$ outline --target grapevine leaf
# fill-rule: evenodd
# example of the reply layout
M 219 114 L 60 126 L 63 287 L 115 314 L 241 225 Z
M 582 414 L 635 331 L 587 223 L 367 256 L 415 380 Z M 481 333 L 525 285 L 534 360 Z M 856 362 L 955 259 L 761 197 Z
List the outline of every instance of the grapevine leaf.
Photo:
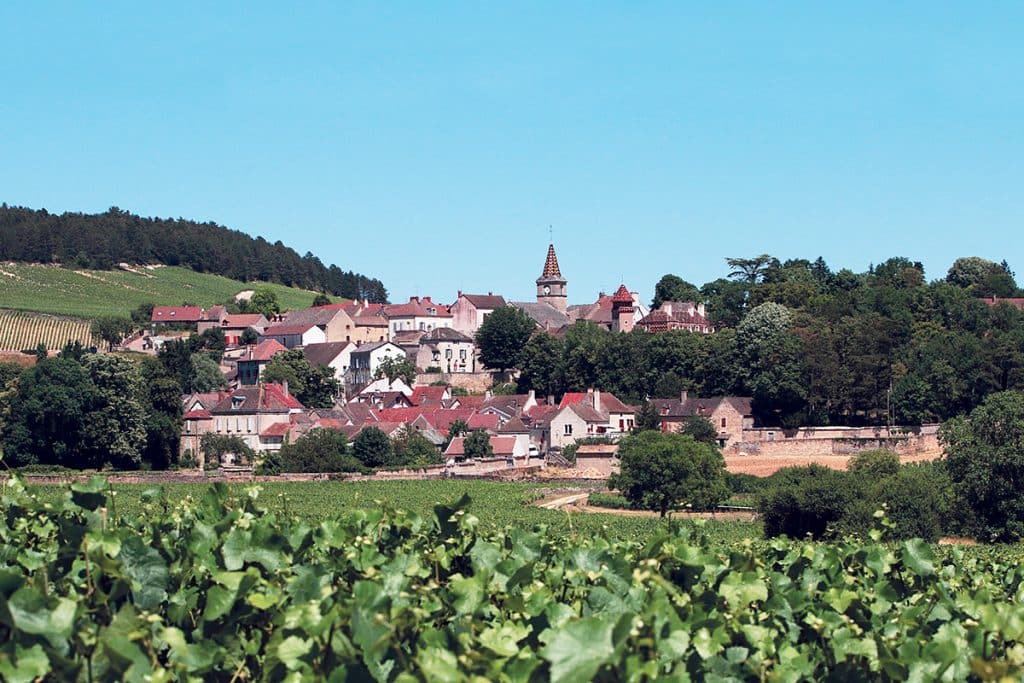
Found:
M 546 644 L 540 652 L 541 656 L 551 664 L 551 681 L 571 683 L 586 683 L 592 680 L 601 666 L 605 664 L 614 651 L 611 640 L 613 625 L 594 617 L 589 617 L 570 622 L 560 629 L 547 632 Z
M 133 535 L 129 537 L 123 542 L 119 556 L 129 579 L 135 603 L 140 609 L 153 611 L 167 598 L 166 588 L 169 578 L 167 566 L 160 554 L 155 549 L 145 546 L 141 538 Z

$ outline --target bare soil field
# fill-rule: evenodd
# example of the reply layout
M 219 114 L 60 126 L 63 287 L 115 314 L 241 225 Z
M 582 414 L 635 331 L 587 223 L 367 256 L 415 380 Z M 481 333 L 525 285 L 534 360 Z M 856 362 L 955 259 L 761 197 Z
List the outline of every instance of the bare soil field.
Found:
M 835 469 L 845 470 L 850 456 L 842 455 L 814 456 L 787 456 L 727 455 L 725 457 L 727 471 L 738 474 L 749 474 L 757 476 L 768 476 L 785 467 L 816 464 Z M 936 450 L 900 455 L 900 463 L 921 462 L 928 462 L 942 457 L 942 450 Z

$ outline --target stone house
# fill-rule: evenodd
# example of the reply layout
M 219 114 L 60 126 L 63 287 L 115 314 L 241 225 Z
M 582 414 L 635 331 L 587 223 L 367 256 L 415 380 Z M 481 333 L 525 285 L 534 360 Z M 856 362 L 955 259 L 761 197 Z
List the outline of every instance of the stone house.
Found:
M 372 303 L 365 301 L 355 301 L 342 305 L 343 310 L 347 313 L 354 323 L 351 341 L 360 344 L 387 341 L 389 329 L 388 320 L 384 312 L 385 305 Z
M 249 386 L 257 384 L 264 368 L 276 354 L 287 351 L 286 347 L 275 339 L 267 339 L 254 346 L 248 347 L 236 361 L 237 373 L 237 380 L 240 385 Z
M 197 326 L 199 322 L 203 319 L 204 313 L 203 309 L 198 306 L 154 306 L 151 315 L 151 323 L 155 325 L 178 325 Z
M 316 341 L 325 342 L 356 341 L 355 323 L 352 317 L 346 312 L 346 304 L 329 304 L 326 305 L 291 311 L 278 317 L 280 324 L 291 326 L 304 326 L 313 325 L 319 328 L 323 333 L 323 339 Z
M 452 318 L 452 328 L 472 339 L 488 315 L 498 308 L 505 307 L 507 303 L 503 297 L 489 292 L 487 295 L 466 294 L 459 290 L 457 300 L 449 308 Z
M 509 436 L 489 436 L 489 440 L 493 453 L 493 457 L 500 458 L 504 457 L 509 460 L 518 460 L 520 465 L 524 465 L 528 455 L 528 451 L 523 449 L 517 438 Z M 466 458 L 465 443 L 466 437 L 454 437 L 444 453 L 446 459 L 462 460 Z
M 751 397 L 733 397 L 691 398 L 684 391 L 679 399 L 652 399 L 651 402 L 660 416 L 662 432 L 677 432 L 682 430 L 690 417 L 702 416 L 708 419 L 717 430 L 719 446 L 724 447 L 737 442 L 745 441 L 744 432 L 754 428 L 754 419 L 751 407 L 752 401 Z
M 343 341 L 341 342 L 327 342 L 310 344 L 303 347 L 302 351 L 306 359 L 315 367 L 320 366 L 330 368 L 339 382 L 343 382 L 351 363 L 351 353 L 358 347 L 352 342 Z
M 323 328 L 311 323 L 301 324 L 277 324 L 267 328 L 259 337 L 260 341 L 269 340 L 274 340 L 289 349 L 327 341 Z
M 437 368 L 446 373 L 474 373 L 477 369 L 476 348 L 472 339 L 464 334 L 450 328 L 437 328 L 425 334 L 420 338 L 418 348 L 414 358 L 417 369 Z
M 704 334 L 712 334 L 716 329 L 705 316 L 705 308 L 704 303 L 664 301 L 660 307 L 638 321 L 635 325 L 648 332 L 657 333 L 675 330 L 680 330 Z
M 398 346 L 386 341 L 362 345 L 351 351 L 349 371 L 345 383 L 354 387 L 360 387 L 369 383 L 374 379 L 374 374 L 385 358 L 392 358 L 400 360 L 406 358 L 405 352 Z
M 198 330 L 200 334 L 210 329 L 221 329 L 224 334 L 226 343 L 228 347 L 238 346 L 242 335 L 246 329 L 251 328 L 259 335 L 269 326 L 269 321 L 261 314 L 228 314 L 223 306 L 213 306 L 206 314 L 204 319 L 198 323 Z
M 446 306 L 432 301 L 431 297 L 418 297 L 414 296 L 406 303 L 385 306 L 384 311 L 389 327 L 389 340 L 394 341 L 395 335 L 401 332 L 417 331 L 422 333 L 441 328 L 451 328 L 453 317 Z
M 254 451 L 275 451 L 279 449 L 292 422 L 292 416 L 303 412 L 304 406 L 288 392 L 287 385 L 265 383 L 236 389 L 210 410 L 214 433 L 240 437 Z

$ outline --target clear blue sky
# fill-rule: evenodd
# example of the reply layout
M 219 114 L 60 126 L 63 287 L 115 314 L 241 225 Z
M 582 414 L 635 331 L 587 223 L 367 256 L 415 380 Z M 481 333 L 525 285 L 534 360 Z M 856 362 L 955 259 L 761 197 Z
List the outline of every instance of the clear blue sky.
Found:
M 1008 260 L 1024 281 L 1024 39 L 1024 4 L 1020 3 L 431 3 L 57 3 L 16 1 L 0 3 L 0 201 L 55 211 L 101 211 L 113 205 L 145 215 L 213 220 L 382 279 L 396 301 L 415 293 L 453 300 L 456 290 L 501 292 L 511 299 L 532 298 L 552 226 L 571 302 L 584 302 L 624 281 L 648 299 L 659 276 L 670 271 L 698 284 L 726 274 L 726 256 L 824 257 L 833 266 L 857 270 L 896 254 L 923 261 L 929 278 L 941 277 L 957 255 Z

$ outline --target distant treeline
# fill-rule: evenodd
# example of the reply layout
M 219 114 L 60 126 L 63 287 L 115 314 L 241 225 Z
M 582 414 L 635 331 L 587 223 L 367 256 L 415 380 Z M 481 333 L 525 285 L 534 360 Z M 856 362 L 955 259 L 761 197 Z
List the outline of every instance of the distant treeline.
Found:
M 65 264 L 88 269 L 108 270 L 121 262 L 136 264 L 160 264 L 189 267 L 198 272 L 212 273 L 246 282 L 255 280 L 271 282 L 381 303 L 387 302 L 387 292 L 381 281 L 350 271 L 344 271 L 335 265 L 326 266 L 310 252 L 303 256 L 278 241 L 274 243 L 209 222 L 203 223 L 181 219 L 144 218 L 114 207 L 101 214 L 67 213 L 59 215 L 40 210 L 9 206 L 5 203 L 0 206 L 0 260 Z

